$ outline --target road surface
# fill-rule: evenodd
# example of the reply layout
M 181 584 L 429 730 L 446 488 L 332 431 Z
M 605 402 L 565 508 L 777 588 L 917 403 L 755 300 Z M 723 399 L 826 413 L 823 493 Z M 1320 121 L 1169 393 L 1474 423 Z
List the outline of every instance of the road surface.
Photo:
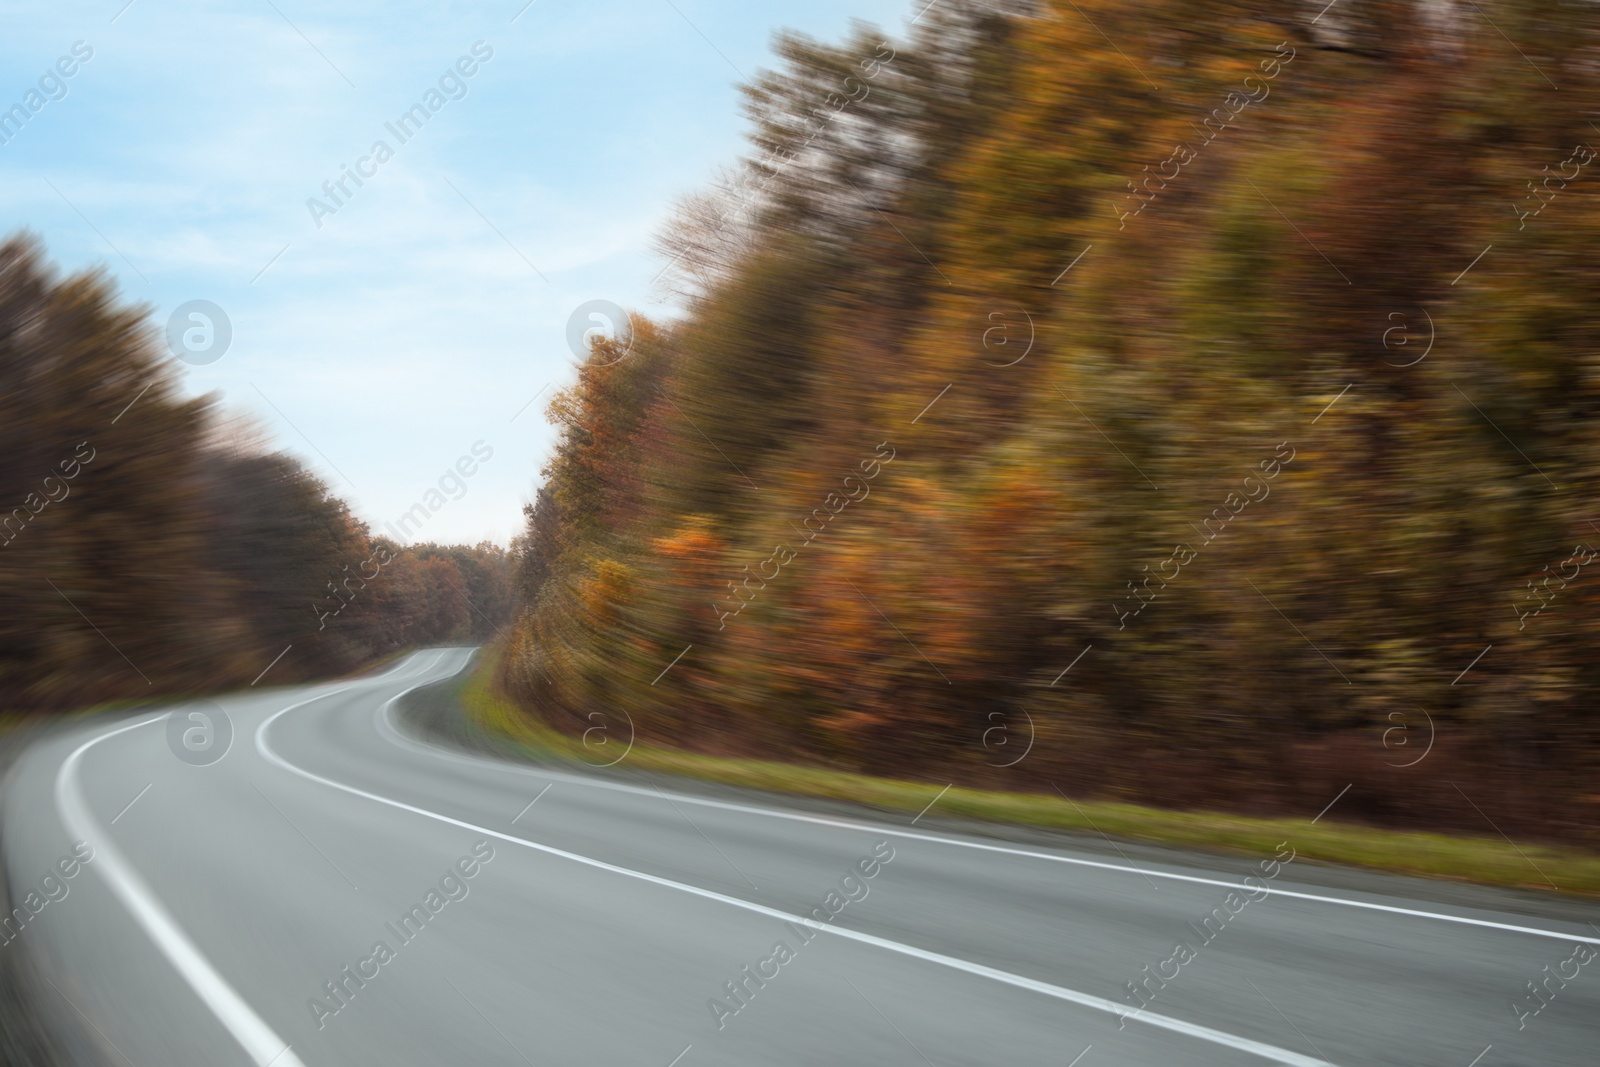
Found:
M 39 976 L 36 1013 L 82 1061 L 147 1065 L 596 1065 L 600 1067 L 748 1067 L 760 1064 L 1088 1067 L 1263 1064 L 1427 1067 L 1595 1065 L 1600 1049 L 1600 909 L 1514 894 L 1320 870 L 1295 857 L 1293 840 L 1263 857 L 1218 857 L 1056 837 L 1024 843 L 938 826 L 937 811 L 918 819 L 500 761 L 423 742 L 394 710 L 400 695 L 463 670 L 471 649 L 417 652 L 378 677 L 220 698 L 232 737 L 207 703 L 62 729 L 29 747 L 5 779 L 3 851 L 15 915 L 0 952 L 24 952 Z

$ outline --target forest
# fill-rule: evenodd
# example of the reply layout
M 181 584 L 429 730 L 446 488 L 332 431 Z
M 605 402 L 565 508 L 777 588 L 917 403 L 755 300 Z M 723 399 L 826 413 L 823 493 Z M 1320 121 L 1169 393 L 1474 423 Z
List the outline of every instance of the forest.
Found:
M 659 241 L 680 316 L 635 314 L 627 342 L 599 340 L 547 412 L 560 431 L 516 559 L 517 612 L 500 654 L 500 682 L 526 713 L 577 734 L 593 712 L 628 716 L 643 741 L 702 752 L 779 759 L 928 781 L 1154 804 L 1309 816 L 1350 783 L 1341 817 L 1417 828 L 1506 833 L 1598 844 L 1599 510 L 1593 506 L 1600 406 L 1600 210 L 1591 163 L 1600 133 L 1600 8 L 1566 0 L 1491 5 L 1354 0 L 1332 3 L 945 0 L 922 9 L 902 38 L 860 24 L 839 43 L 781 35 L 778 66 L 744 85 L 750 149 L 703 190 L 685 199 Z
M 61 277 L 36 239 L 20 235 L 0 244 L 0 703 L 9 715 L 35 713 L 333 676 L 372 666 L 391 654 L 420 645 L 478 643 L 494 635 L 510 618 L 513 566 L 505 549 L 487 542 L 476 546 L 400 545 L 369 530 L 323 482 L 288 454 L 269 448 L 262 433 L 225 416 L 214 397 L 189 398 L 146 308 L 123 301 L 103 271 Z

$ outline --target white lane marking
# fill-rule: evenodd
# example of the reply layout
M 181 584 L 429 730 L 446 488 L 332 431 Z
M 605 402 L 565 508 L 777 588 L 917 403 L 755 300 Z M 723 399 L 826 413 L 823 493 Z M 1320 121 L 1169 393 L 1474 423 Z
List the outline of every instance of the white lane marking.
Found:
M 722 801 L 680 793 L 669 793 L 675 800 L 717 809 L 954 846 L 1116 872 L 1148 875 L 1158 878 L 1249 892 L 1375 911 L 1560 940 L 1600 945 L 1600 937 L 1571 933 L 1280 888 L 1263 881 L 1261 887 L 1248 887 L 1237 882 L 1093 860 L 943 836 L 881 824 L 826 817 Z M 392 701 L 381 706 L 375 720 L 379 731 L 395 743 L 437 759 L 562 781 L 593 788 L 655 797 L 653 790 L 557 771 L 446 751 L 403 735 L 390 719 Z
M 255 733 L 256 748 L 270 762 L 311 781 L 394 808 L 588 866 L 808 928 L 1040 994 L 1236 1050 L 1291 1067 L 1334 1067 L 1329 1063 L 1277 1047 L 1155 1013 L 1135 1014 L 1117 1002 L 986 966 L 794 914 L 507 834 L 350 786 L 297 767 L 276 754 L 266 742 L 266 732 L 273 722 L 294 708 L 286 708 L 266 718 Z M 392 705 L 403 693 L 386 702 Z
M 84 753 L 98 743 L 150 723 L 162 721 L 165 715 L 143 720 L 97 735 L 76 748 L 64 761 L 57 775 L 55 792 L 58 810 L 71 838 L 89 842 L 96 850 L 94 867 L 152 941 L 258 1067 L 265 1067 L 276 1062 L 286 1067 L 305 1067 L 286 1042 L 253 1010 L 198 949 L 164 905 L 95 820 L 75 774 Z
M 96 850 L 94 868 L 176 970 L 259 1067 L 306 1067 L 290 1047 L 250 1006 L 207 959 L 95 819 L 75 773 L 84 754 L 99 742 L 166 718 L 164 714 L 109 730 L 82 743 L 64 760 L 56 778 L 55 793 L 58 810 L 70 838 L 89 842 Z M 346 691 L 362 683 L 352 683 L 292 705 L 276 714 Z M 362 681 L 393 680 L 386 674 Z
M 373 682 L 379 679 L 392 680 L 397 680 L 401 678 L 421 677 L 436 666 L 449 649 L 442 649 L 432 662 L 424 665 L 420 662 L 424 653 L 419 651 L 401 662 L 391 671 L 374 677 Z M 418 670 L 401 673 L 403 669 L 415 665 Z

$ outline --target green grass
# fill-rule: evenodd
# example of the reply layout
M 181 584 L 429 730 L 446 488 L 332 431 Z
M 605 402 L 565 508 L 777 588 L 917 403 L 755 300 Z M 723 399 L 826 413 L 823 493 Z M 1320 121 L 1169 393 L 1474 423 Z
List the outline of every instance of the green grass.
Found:
M 992 822 L 1108 834 L 1135 841 L 1255 855 L 1273 853 L 1286 840 L 1300 858 L 1408 874 L 1509 887 L 1551 889 L 1540 871 L 1565 893 L 1600 895 L 1600 856 L 1582 851 L 1493 839 L 1383 829 L 1327 820 L 1256 818 L 1206 811 L 1178 811 L 1104 801 L 1073 801 L 1047 794 L 995 792 L 952 787 L 939 799 L 934 813 Z M 779 762 L 715 757 L 636 743 L 624 761 L 631 768 L 682 775 L 730 785 L 854 802 L 896 812 L 919 813 L 939 792 L 938 786 Z M 484 728 L 530 754 L 546 759 L 594 763 L 596 752 L 517 707 L 495 684 L 498 656 L 486 648 L 461 688 L 460 697 L 468 715 Z

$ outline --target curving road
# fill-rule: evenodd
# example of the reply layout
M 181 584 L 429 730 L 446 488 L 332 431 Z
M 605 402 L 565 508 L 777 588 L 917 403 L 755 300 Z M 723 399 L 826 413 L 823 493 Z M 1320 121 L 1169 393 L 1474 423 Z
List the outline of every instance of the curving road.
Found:
M 1275 856 L 1222 858 L 1057 836 L 1010 841 L 900 817 L 496 761 L 419 741 L 394 714 L 400 695 L 463 670 L 471 649 L 418 652 L 379 677 L 221 698 L 233 736 L 220 760 L 222 726 L 189 708 L 61 730 L 27 749 L 5 780 L 3 850 L 14 916 L 0 952 L 23 952 L 39 976 L 36 1011 L 78 1061 L 148 1065 L 599 1065 L 605 1067 L 796 1065 L 1248 1065 L 1444 1067 L 1596 1064 L 1600 1050 L 1600 907 L 1308 866 L 1287 841 Z

